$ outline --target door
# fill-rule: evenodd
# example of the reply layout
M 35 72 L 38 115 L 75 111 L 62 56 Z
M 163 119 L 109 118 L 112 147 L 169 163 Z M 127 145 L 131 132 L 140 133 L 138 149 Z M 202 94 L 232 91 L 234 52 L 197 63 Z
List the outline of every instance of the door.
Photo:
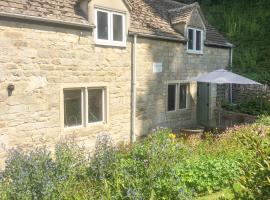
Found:
M 198 82 L 197 87 L 197 116 L 198 124 L 206 126 L 209 124 L 209 117 L 210 93 L 210 84 L 208 83 L 204 83 Z

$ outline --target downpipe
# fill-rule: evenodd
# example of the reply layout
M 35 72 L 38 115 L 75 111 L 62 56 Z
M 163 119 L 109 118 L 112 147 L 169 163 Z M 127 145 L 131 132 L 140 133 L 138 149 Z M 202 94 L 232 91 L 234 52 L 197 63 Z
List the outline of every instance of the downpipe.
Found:
M 136 60 L 137 52 L 137 35 L 134 35 L 133 41 L 132 52 L 132 69 L 131 73 L 132 78 L 131 83 L 131 130 L 130 139 L 131 143 L 137 142 L 136 141 L 136 104 L 136 70 L 137 64 Z

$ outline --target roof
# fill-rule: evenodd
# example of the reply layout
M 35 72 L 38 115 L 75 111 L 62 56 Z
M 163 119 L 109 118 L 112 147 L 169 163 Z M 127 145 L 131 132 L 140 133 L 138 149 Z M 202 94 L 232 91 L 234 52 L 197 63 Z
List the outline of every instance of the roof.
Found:
M 217 29 L 208 23 L 206 23 L 206 39 L 205 43 L 206 45 L 217 46 L 229 47 L 233 47 L 233 45 L 227 41 L 225 37 L 219 33 Z
M 47 18 L 47 19 L 63 21 L 76 23 L 89 24 L 80 8 L 77 0 L 2 0 L 0 3 L 0 12 L 2 13 L 31 16 L 34 17 Z
M 171 22 L 173 24 L 182 23 L 186 23 L 188 20 L 194 8 L 199 6 L 197 2 L 196 2 L 192 4 L 185 5 L 179 8 L 175 8 L 171 9 L 168 11 L 170 16 Z
M 192 4 L 187 4 L 181 3 L 171 0 L 129 0 L 132 6 L 131 17 L 131 32 L 141 34 L 152 36 L 163 37 L 169 38 L 181 41 L 186 41 L 185 37 L 180 33 L 175 30 L 172 25 L 176 23 L 186 23 L 188 20 L 190 15 L 194 9 L 199 7 L 199 4 L 196 2 Z M 232 45 L 212 26 L 206 21 L 206 39 L 205 44 L 207 45 L 227 47 L 232 47 Z
M 198 4 L 199 3 L 187 4 L 181 3 L 171 0 L 124 0 L 130 8 L 131 16 L 131 22 L 130 33 L 134 33 L 142 35 L 180 41 L 186 41 L 184 36 L 173 28 L 172 24 L 187 21 L 189 15 Z M 0 15 L 18 15 L 34 17 L 38 20 L 53 20 L 81 25 L 89 25 L 87 17 L 81 9 L 79 4 L 81 0 L 2 0 L 0 3 Z M 215 28 L 207 23 L 206 26 L 206 45 L 212 45 L 226 47 L 231 47 L 231 45 Z
M 131 17 L 131 26 L 130 31 L 133 32 L 141 33 L 149 35 L 154 35 L 159 36 L 168 37 L 180 40 L 185 40 L 184 36 L 176 31 L 170 24 L 170 17 L 167 10 L 177 7 L 181 8 L 184 4 L 169 0 L 130 0 L 132 6 Z

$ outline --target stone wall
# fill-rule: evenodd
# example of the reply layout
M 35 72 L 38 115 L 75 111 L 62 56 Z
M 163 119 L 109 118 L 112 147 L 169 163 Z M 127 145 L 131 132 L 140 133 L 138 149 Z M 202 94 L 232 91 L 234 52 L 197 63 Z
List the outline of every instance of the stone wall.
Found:
M 253 99 L 257 97 L 263 97 L 267 99 L 270 99 L 270 87 L 266 85 L 241 85 L 233 84 L 232 87 L 232 99 L 233 103 L 237 103 L 246 102 Z M 229 104 L 231 100 L 230 95 L 231 95 L 230 84 L 220 84 L 222 85 L 218 85 L 217 90 L 218 91 L 217 98 L 217 106 L 223 105 L 221 104 L 225 102 Z
M 266 85 L 233 85 L 233 101 L 234 103 L 245 102 L 248 100 L 254 99 L 254 98 L 258 97 L 263 96 L 268 99 L 270 99 L 270 87 Z
M 115 48 L 96 46 L 89 31 L 80 31 L 4 21 L 0 21 L 0 72 L 1 76 L 0 85 L 0 142 L 1 146 L 0 153 L 0 165 L 3 165 L 3 158 L 6 153 L 3 149 L 8 149 L 19 146 L 25 149 L 46 143 L 47 146 L 51 147 L 58 141 L 66 137 L 68 138 L 72 137 L 77 141 L 85 144 L 86 147 L 93 148 L 97 135 L 106 133 L 111 135 L 115 141 L 124 140 L 128 141 L 130 136 L 130 122 L 131 86 L 130 82 L 131 78 L 131 44 L 128 40 L 127 48 Z M 108 122 L 105 124 L 95 125 L 84 128 L 67 130 L 63 129 L 63 124 L 61 124 L 61 94 L 63 85 L 68 84 L 76 86 L 90 83 L 94 83 L 101 86 L 107 85 L 108 89 Z M 7 91 L 7 86 L 14 83 L 15 89 L 13 93 L 9 98 Z
M 91 32 L 12 22 L 0 21 L 0 112 L 0 167 L 3 166 L 4 158 L 6 154 L 5 150 L 19 146 L 26 149 L 45 144 L 52 148 L 56 142 L 65 138 L 71 138 L 91 149 L 94 148 L 96 137 L 100 134 L 110 134 L 115 141 L 125 140 L 129 141 L 130 134 L 131 100 L 131 38 L 128 39 L 127 48 L 96 46 Z M 186 46 L 179 43 L 150 39 L 139 38 L 137 49 L 137 118 L 136 122 L 138 135 L 145 134 L 157 126 L 165 126 L 176 128 L 196 124 L 196 83 L 190 83 L 190 101 L 188 109 L 169 113 L 166 111 L 167 99 L 167 86 L 169 81 L 185 81 L 200 74 L 227 66 L 229 58 L 229 50 L 205 47 L 203 55 L 186 54 Z M 61 96 L 64 87 L 79 87 L 88 85 L 106 86 L 108 90 L 108 116 L 107 123 L 76 129 L 64 129 L 62 121 L 63 103 Z M 158 74 L 153 73 L 153 62 L 163 62 L 163 72 Z M 14 84 L 15 88 L 11 96 L 8 96 L 7 88 L 9 84 Z M 213 98 L 216 89 L 213 87 Z
M 185 45 L 172 42 L 156 40 L 151 40 L 139 38 L 137 47 L 138 51 L 137 64 L 137 129 L 137 133 L 146 134 L 153 128 L 160 126 L 176 129 L 187 126 L 192 126 L 196 124 L 197 83 L 193 82 L 190 82 L 190 96 L 188 109 L 184 110 L 180 110 L 173 112 L 167 112 L 167 91 L 168 83 L 182 81 L 187 81 L 201 74 L 213 71 L 217 69 L 228 67 L 229 55 L 229 51 L 226 49 L 221 49 L 209 47 L 205 47 L 203 55 L 187 54 Z M 211 87 L 210 118 L 214 120 L 214 110 L 216 107 L 216 84 Z M 159 62 L 163 63 L 163 73 L 153 73 L 153 62 Z

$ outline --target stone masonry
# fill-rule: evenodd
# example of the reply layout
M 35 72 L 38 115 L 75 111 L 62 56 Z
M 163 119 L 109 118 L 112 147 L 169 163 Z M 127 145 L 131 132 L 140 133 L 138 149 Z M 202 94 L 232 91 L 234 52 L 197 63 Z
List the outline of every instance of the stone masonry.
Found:
M 182 127 L 196 125 L 196 113 L 197 91 L 197 86 L 196 82 L 188 81 L 192 78 L 204 73 L 210 72 L 228 66 L 229 58 L 229 50 L 219 48 L 205 47 L 203 55 L 186 54 L 186 45 L 177 43 L 157 40 L 140 39 L 138 40 L 137 77 L 137 133 L 146 134 L 153 128 L 158 127 L 156 126 L 169 127 L 175 129 Z M 190 82 L 190 93 L 188 110 L 180 110 L 173 112 L 167 112 L 167 90 L 168 82 L 173 82 L 186 81 Z M 212 85 L 211 90 L 211 100 L 210 109 L 212 112 L 210 118 L 214 118 L 214 109 L 216 106 L 216 85 Z M 163 73 L 153 73 L 153 62 L 159 62 L 163 63 Z
M 6 154 L 5 150 L 15 147 L 21 147 L 25 149 L 45 144 L 51 147 L 58 141 L 66 137 L 72 138 L 90 148 L 94 147 L 96 136 L 99 134 L 111 134 L 115 141 L 124 140 L 128 141 L 130 130 L 130 107 L 131 85 L 130 87 L 131 72 L 130 68 L 131 64 L 131 47 L 129 41 L 126 48 L 115 48 L 95 46 L 90 31 L 80 31 L 3 21 L 0 21 L 0 71 L 1 75 L 0 90 L 0 141 L 1 145 L 0 156 L 0 161 L 3 166 L 3 158 Z M 94 82 L 101 86 L 108 85 L 108 98 L 109 102 L 108 115 L 108 123 L 102 125 L 92 126 L 85 128 L 70 130 L 62 130 L 60 119 L 60 103 L 60 93 L 63 92 L 60 86 L 67 83 L 78 84 L 86 84 Z M 16 86 L 12 96 L 8 97 L 7 86 L 12 83 Z
M 132 37 L 128 39 L 127 48 L 113 47 L 103 47 L 95 45 L 91 31 L 82 31 L 6 21 L 0 21 L 0 124 L 0 166 L 3 167 L 6 150 L 17 147 L 27 149 L 46 144 L 52 148 L 55 143 L 66 138 L 73 138 L 90 149 L 94 148 L 96 137 L 100 134 L 110 134 L 115 141 L 129 141 L 130 134 L 131 98 L 131 53 Z M 147 39 L 139 38 L 137 48 L 138 53 L 137 60 L 137 135 L 146 134 L 153 128 L 157 126 L 165 126 L 175 128 L 188 125 L 196 124 L 196 83 L 191 82 L 190 89 L 191 93 L 189 108 L 183 111 L 166 112 L 167 98 L 167 85 L 169 81 L 187 80 L 202 73 L 209 72 L 228 65 L 229 55 L 228 49 L 205 47 L 203 55 L 192 55 L 186 53 L 186 46 L 178 42 L 171 42 L 153 39 Z M 104 124 L 91 126 L 84 128 L 66 130 L 62 128 L 61 119 L 61 96 L 63 84 L 86 85 L 93 82 L 98 85 L 108 87 L 108 122 Z M 163 72 L 158 74 L 153 73 L 153 62 L 163 62 Z M 12 95 L 8 97 L 7 86 L 14 83 L 15 89 Z M 213 88 L 213 102 L 215 95 L 215 88 Z

